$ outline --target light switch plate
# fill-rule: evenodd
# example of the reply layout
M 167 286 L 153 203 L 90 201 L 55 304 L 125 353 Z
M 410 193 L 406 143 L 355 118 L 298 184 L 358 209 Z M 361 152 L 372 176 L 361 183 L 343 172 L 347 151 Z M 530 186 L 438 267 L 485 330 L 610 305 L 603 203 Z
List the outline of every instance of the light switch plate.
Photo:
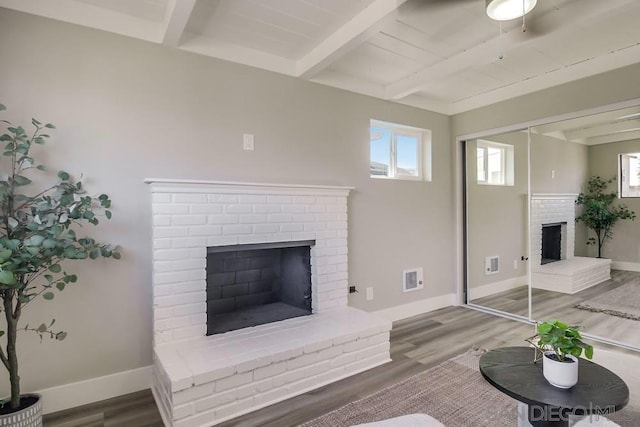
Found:
M 243 150 L 248 151 L 254 151 L 254 135 L 252 134 L 243 134 Z

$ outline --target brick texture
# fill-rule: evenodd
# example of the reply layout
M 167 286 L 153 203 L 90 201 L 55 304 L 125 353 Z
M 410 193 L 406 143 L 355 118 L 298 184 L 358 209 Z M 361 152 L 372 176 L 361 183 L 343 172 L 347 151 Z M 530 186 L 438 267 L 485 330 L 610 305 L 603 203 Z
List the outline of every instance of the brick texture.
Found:
M 390 322 L 359 310 L 345 307 L 314 316 L 292 319 L 277 325 L 263 325 L 205 338 L 191 346 L 182 346 L 176 343 L 156 349 L 154 360 L 157 366 L 154 382 L 154 394 L 162 397 L 161 408 L 173 426 L 186 426 L 213 425 L 246 412 L 286 399 L 389 361 L 389 338 Z M 250 341 L 254 359 L 247 358 L 240 352 Z M 238 354 L 238 358 L 224 358 L 223 354 Z M 187 372 L 187 378 L 178 378 L 183 372 Z
M 157 186 L 152 188 L 154 286 L 154 311 L 172 307 L 176 309 L 162 312 L 163 322 L 154 322 L 154 337 L 165 343 L 194 336 L 198 331 L 194 325 L 178 317 L 206 313 L 206 305 L 201 305 L 202 313 L 194 312 L 195 295 L 206 290 L 206 247 L 226 245 L 276 242 L 296 240 L 315 240 L 316 244 L 311 250 L 312 278 L 312 312 L 347 305 L 347 200 L 348 190 L 344 189 L 295 187 L 289 188 L 263 186 L 248 189 L 240 185 L 236 195 L 227 186 L 203 185 L 200 192 L 188 185 L 183 187 L 179 185 Z M 231 285 L 225 282 L 224 271 L 215 273 L 219 288 L 210 287 L 209 292 L 213 299 L 237 298 L 240 294 L 250 294 L 260 287 L 260 278 L 248 276 L 258 274 L 260 269 L 239 268 L 252 288 L 229 288 L 223 291 L 222 287 Z
M 561 254 L 561 259 L 569 259 L 574 257 L 575 241 L 575 203 L 576 195 L 565 195 L 559 194 L 539 195 L 533 194 L 531 202 L 531 224 L 530 233 L 531 257 L 529 261 L 533 271 L 537 271 L 540 267 L 542 254 L 542 224 L 548 224 L 563 223 L 562 227 Z
M 348 229 L 347 204 L 348 188 L 216 183 L 172 183 L 152 181 L 154 364 L 153 393 L 165 421 L 172 426 L 191 427 L 216 424 L 222 421 L 310 390 L 389 361 L 389 321 L 347 306 L 348 276 Z M 312 315 L 205 337 L 207 313 L 207 247 L 288 241 L 315 240 L 310 250 L 311 262 Z M 220 261 L 211 272 L 209 291 L 219 302 L 249 292 L 266 292 L 260 260 Z M 238 282 L 232 283 L 229 273 L 245 275 L 246 288 Z

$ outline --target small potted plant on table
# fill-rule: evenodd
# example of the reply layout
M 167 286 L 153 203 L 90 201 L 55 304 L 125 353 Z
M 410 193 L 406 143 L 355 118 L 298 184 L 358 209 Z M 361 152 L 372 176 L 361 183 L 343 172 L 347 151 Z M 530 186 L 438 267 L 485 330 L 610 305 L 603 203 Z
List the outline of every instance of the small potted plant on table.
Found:
M 0 136 L 4 148 L 0 174 L 0 320 L 0 336 L 6 342 L 0 344 L 0 363 L 9 373 L 10 397 L 0 401 L 0 426 L 38 427 L 42 425 L 41 403 L 38 395 L 21 394 L 16 343 L 19 331 L 35 332 L 41 339 L 45 337 L 62 341 L 67 334 L 54 328 L 55 319 L 37 326 L 19 325 L 23 311 L 37 298 L 53 300 L 56 292 L 77 281 L 77 276 L 66 271 L 62 261 L 71 260 L 96 259 L 100 257 L 120 258 L 120 253 L 109 245 L 100 243 L 89 237 L 77 236 L 78 226 L 85 224 L 98 225 L 98 216 L 101 212 L 107 219 L 111 218 L 109 197 L 104 194 L 94 197 L 86 193 L 81 181 L 74 181 L 68 172 L 58 171 L 56 183 L 33 190 L 28 174 L 36 170 L 44 170 L 43 166 L 35 162 L 32 152 L 33 145 L 43 144 L 48 137 L 42 130 L 55 127 L 32 119 L 35 130 L 30 136 L 22 126 L 14 125 L 4 120 L 0 120 L 5 130 Z M 0 104 L 0 111 L 6 108 Z
M 579 330 L 581 326 L 572 326 L 557 320 L 549 320 L 537 325 L 537 334 L 525 340 L 541 352 L 543 363 L 543 375 L 550 384 L 560 388 L 570 388 L 578 382 L 578 359 L 583 353 L 587 359 L 591 359 L 593 355 L 593 347 L 583 342 Z

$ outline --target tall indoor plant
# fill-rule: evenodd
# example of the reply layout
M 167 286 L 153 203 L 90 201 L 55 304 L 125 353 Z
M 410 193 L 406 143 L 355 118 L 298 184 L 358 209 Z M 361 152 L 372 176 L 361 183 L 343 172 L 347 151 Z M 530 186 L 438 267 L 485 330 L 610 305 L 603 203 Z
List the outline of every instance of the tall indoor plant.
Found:
M 54 299 L 55 292 L 64 290 L 67 285 L 76 282 L 77 275 L 67 272 L 65 260 L 95 259 L 101 257 L 120 258 L 120 253 L 110 245 L 97 242 L 89 237 L 81 237 L 76 234 L 82 224 L 99 225 L 98 214 L 103 214 L 107 219 L 111 218 L 110 206 L 112 201 L 104 194 L 94 197 L 87 194 L 81 181 L 75 181 L 67 172 L 59 171 L 55 182 L 48 185 L 35 185 L 28 176 L 34 171 L 44 171 L 44 167 L 36 162 L 32 154 L 33 148 L 44 143 L 49 136 L 43 131 L 56 127 L 32 119 L 33 131 L 29 133 L 22 127 L 3 120 L 0 141 L 4 146 L 3 157 L 0 161 L 0 311 L 5 322 L 0 322 L 0 336 L 7 340 L 5 346 L 0 346 L 0 361 L 9 373 L 11 395 L 9 400 L 3 402 L 1 412 L 13 412 L 21 408 L 20 380 L 16 344 L 18 332 L 27 331 L 58 340 L 63 340 L 67 334 L 54 328 L 55 319 L 35 327 L 28 325 L 18 325 L 23 311 L 38 297 L 48 300 Z M 5 110 L 5 106 L 0 103 L 0 110 Z
M 620 220 L 635 219 L 636 213 L 623 204 L 613 204 L 617 197 L 617 193 L 607 191 L 608 186 L 615 181 L 615 178 L 605 180 L 598 176 L 593 176 L 588 180 L 586 193 L 580 193 L 575 203 L 580 206 L 584 206 L 584 210 L 582 214 L 576 217 L 576 222 L 583 221 L 587 227 L 595 232 L 596 237 L 590 237 L 587 242 L 588 245 L 597 245 L 598 251 L 598 258 L 602 258 L 602 248 L 605 242 L 613 237 L 613 226 Z

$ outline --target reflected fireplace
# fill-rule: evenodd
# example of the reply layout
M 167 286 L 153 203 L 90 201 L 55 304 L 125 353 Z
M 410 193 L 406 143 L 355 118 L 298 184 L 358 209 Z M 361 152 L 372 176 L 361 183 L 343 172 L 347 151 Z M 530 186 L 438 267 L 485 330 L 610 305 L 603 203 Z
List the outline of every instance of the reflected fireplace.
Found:
M 211 335 L 311 314 L 312 307 L 310 251 L 315 241 L 297 241 L 289 242 L 209 247 L 207 253 L 207 335 Z
M 542 234 L 541 257 L 541 265 L 559 261 L 566 258 L 563 249 L 563 234 L 565 233 L 567 222 L 560 222 L 562 223 L 542 224 Z

